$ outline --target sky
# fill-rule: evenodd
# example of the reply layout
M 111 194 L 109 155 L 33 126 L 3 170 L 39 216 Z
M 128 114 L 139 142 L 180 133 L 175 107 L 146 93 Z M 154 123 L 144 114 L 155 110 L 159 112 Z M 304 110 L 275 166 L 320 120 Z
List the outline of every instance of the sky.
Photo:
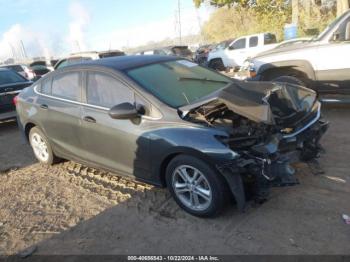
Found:
M 13 55 L 20 56 L 22 42 L 28 57 L 39 56 L 62 56 L 72 52 L 92 50 L 98 51 L 112 49 L 120 49 L 124 47 L 133 47 L 145 44 L 151 41 L 158 41 L 179 36 L 178 9 L 178 0 L 47 0 L 0 0 L 0 59 L 5 59 Z M 195 8 L 192 0 L 180 0 L 181 12 L 182 35 L 197 34 L 200 30 L 200 26 L 209 18 L 212 8 L 206 4 L 199 9 Z

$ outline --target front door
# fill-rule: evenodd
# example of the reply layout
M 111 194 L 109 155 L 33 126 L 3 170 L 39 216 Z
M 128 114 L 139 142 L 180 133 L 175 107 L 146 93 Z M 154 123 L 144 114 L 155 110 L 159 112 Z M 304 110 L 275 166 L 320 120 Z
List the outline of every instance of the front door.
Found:
M 321 54 L 317 57 L 316 68 L 316 76 L 321 85 L 318 91 L 326 93 L 341 93 L 350 94 L 350 17 L 341 24 L 332 38 L 335 38 L 329 40 L 329 43 L 321 44 L 318 48 L 318 53 Z
M 134 93 L 132 89 L 125 85 L 114 76 L 104 73 L 90 71 L 86 74 L 86 101 L 87 105 L 83 107 L 82 116 L 82 128 L 81 137 L 84 148 L 84 159 L 88 161 L 120 173 L 126 175 L 133 175 L 137 177 L 142 173 L 146 173 L 150 170 L 149 145 L 149 140 L 145 131 L 144 132 L 145 121 L 139 119 L 133 120 L 125 119 L 112 119 L 108 114 L 108 110 L 112 107 L 118 104 L 127 102 L 133 104 L 135 103 Z
M 229 65 L 231 67 L 235 67 L 243 65 L 243 63 L 247 57 L 247 43 L 246 38 L 240 38 L 242 39 L 238 39 L 231 44 L 225 51 L 228 59 L 227 65 Z

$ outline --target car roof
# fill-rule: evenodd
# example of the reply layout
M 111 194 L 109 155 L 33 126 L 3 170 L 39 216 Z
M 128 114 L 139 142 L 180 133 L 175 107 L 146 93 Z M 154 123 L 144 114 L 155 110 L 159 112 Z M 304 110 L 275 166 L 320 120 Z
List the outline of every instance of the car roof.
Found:
M 87 66 L 85 65 L 92 66 L 101 66 L 111 68 L 115 70 L 122 71 L 151 64 L 163 62 L 179 60 L 183 58 L 173 56 L 157 55 L 149 55 L 145 56 L 135 55 L 129 56 L 122 56 L 112 57 L 95 60 L 89 61 L 85 61 L 81 63 L 64 67 L 67 68 L 73 68 Z
M 0 68 L 10 67 L 17 66 L 26 66 L 22 64 L 6 64 L 4 65 L 0 65 Z

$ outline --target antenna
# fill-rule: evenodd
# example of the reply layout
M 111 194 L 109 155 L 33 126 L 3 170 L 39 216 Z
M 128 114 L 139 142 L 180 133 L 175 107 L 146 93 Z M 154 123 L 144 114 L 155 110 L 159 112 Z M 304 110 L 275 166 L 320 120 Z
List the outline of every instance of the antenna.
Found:
M 20 40 L 22 51 L 25 59 L 26 57 L 27 59 L 27 54 L 22 40 Z
M 179 31 L 180 45 L 182 44 L 182 35 L 181 28 L 182 30 L 181 25 L 181 5 L 180 0 L 178 0 L 178 19 L 179 27 Z

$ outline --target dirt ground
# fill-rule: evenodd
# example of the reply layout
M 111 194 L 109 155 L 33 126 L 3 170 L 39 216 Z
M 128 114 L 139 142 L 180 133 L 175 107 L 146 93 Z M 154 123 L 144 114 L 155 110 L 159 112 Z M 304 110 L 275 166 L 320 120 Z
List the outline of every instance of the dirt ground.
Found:
M 0 254 L 13 254 L 34 246 L 37 254 L 227 254 L 350 254 L 350 225 L 346 225 L 340 216 L 344 213 L 350 215 L 350 109 L 342 108 L 324 110 L 325 117 L 331 122 L 331 126 L 323 141 L 326 152 L 319 160 L 324 174 L 317 174 L 306 164 L 298 164 L 298 177 L 301 184 L 297 186 L 273 189 L 269 201 L 259 206 L 250 206 L 246 213 L 239 213 L 234 206 L 229 207 L 223 215 L 214 219 L 201 219 L 190 216 L 177 207 L 165 189 L 154 188 L 137 182 L 82 166 L 72 162 L 66 162 L 47 168 L 37 164 L 29 147 L 22 139 L 14 122 L 0 124 Z

